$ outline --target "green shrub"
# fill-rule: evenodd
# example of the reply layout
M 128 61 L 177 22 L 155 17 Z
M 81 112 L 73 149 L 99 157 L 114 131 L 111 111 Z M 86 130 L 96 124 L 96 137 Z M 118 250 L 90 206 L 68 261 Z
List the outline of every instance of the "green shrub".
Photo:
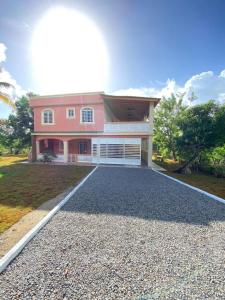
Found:
M 43 152 L 43 156 L 41 160 L 41 161 L 45 163 L 50 162 L 54 159 L 53 158 L 50 154 L 49 156 L 49 153 L 45 152 L 44 154 Z
M 221 178 L 225 178 L 225 166 L 216 166 L 214 167 L 213 168 L 213 174 L 217 177 Z
M 57 157 L 54 152 L 50 149 L 47 148 L 43 150 L 42 153 L 45 154 L 45 153 L 48 154 L 48 155 L 54 157 L 52 158 L 56 158 Z
M 45 148 L 42 152 L 43 157 L 39 160 L 45 163 L 50 162 L 55 158 L 57 157 L 52 150 L 46 148 L 46 150 Z

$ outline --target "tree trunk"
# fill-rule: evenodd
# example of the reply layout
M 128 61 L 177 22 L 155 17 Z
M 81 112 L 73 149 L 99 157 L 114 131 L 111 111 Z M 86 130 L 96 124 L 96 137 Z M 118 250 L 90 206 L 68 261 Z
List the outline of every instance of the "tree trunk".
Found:
M 176 170 L 173 172 L 178 173 L 183 173 L 184 170 L 188 168 L 193 161 L 198 157 L 198 153 L 195 153 L 191 158 L 180 167 Z
M 172 151 L 173 159 L 175 161 L 177 161 L 176 153 L 173 149 Z

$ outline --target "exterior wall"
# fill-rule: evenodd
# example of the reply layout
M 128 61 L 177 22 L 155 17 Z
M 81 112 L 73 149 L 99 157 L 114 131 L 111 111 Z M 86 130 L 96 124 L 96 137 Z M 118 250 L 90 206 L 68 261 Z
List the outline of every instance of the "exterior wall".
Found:
M 42 98 L 35 98 L 31 100 L 31 107 L 33 107 L 34 115 L 34 132 L 65 132 L 82 131 L 86 132 L 97 131 L 104 131 L 104 106 L 102 98 L 98 95 L 84 95 L 82 96 L 69 96 Z M 81 109 L 85 107 L 89 107 L 93 108 L 94 112 L 94 122 L 89 124 L 88 123 L 82 124 L 80 117 Z M 42 111 L 48 108 L 52 109 L 54 112 L 54 123 L 49 125 L 47 124 L 42 124 Z M 75 119 L 67 119 L 67 108 L 75 108 Z
M 87 152 L 84 154 L 91 155 L 91 139 L 78 139 L 80 140 L 75 140 L 69 141 L 69 154 L 79 154 L 79 143 L 82 142 L 86 142 L 87 144 Z

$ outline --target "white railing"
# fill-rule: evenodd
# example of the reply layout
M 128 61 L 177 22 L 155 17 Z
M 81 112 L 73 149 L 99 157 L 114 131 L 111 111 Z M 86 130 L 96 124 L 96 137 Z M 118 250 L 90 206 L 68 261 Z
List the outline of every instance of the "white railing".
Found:
M 108 122 L 104 124 L 104 132 L 109 133 L 144 133 L 148 134 L 151 133 L 152 129 L 149 122 Z
M 71 162 L 92 162 L 92 157 L 91 155 L 81 154 L 69 154 L 68 157 L 68 161 Z
M 92 156 L 90 155 L 83 154 L 85 155 L 82 154 L 83 155 L 78 154 L 80 155 L 77 155 L 77 161 L 80 162 L 92 162 Z

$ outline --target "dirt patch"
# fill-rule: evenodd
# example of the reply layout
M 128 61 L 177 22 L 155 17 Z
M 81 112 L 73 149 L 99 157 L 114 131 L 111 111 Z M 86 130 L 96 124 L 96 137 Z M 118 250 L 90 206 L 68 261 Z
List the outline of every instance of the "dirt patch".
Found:
M 30 230 L 52 209 L 72 190 L 72 186 L 71 188 L 69 188 L 65 191 L 54 198 L 44 203 L 38 208 L 37 209 L 32 211 L 26 215 L 21 218 L 18 222 L 13 225 L 7 230 L 2 234 L 0 236 L 0 257 L 4 256 L 26 233 Z

